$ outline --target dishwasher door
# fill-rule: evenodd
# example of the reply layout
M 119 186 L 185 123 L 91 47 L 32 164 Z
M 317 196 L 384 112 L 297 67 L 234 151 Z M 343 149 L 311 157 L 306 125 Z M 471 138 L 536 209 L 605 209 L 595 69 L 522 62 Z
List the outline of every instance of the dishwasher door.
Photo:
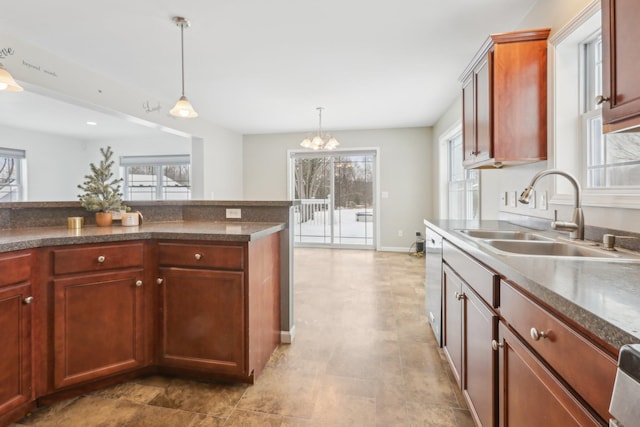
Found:
M 430 229 L 426 227 L 425 238 L 425 264 L 426 268 L 425 275 L 425 304 L 427 317 L 439 346 L 442 346 L 442 240 L 442 236 Z
M 618 368 L 611 400 L 609 411 L 611 415 L 616 418 L 611 419 L 609 425 L 612 427 L 630 427 L 640 425 L 640 344 L 631 344 L 622 346 L 619 353 Z

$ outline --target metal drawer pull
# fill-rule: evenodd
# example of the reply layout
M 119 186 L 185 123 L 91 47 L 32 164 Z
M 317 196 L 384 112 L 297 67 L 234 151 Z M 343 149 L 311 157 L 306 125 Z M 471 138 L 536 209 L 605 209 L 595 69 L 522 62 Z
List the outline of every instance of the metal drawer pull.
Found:
M 33 296 L 29 296 L 29 297 L 24 298 L 23 302 L 25 303 L 23 304 L 31 304 L 33 302 L 34 298 Z
M 202 254 L 198 253 L 195 254 L 195 259 L 198 260 L 200 260 L 202 258 Z
M 105 256 L 99 256 L 97 259 L 97 260 L 99 263 L 103 263 L 105 260 L 106 259 Z
M 454 295 L 457 300 L 463 300 L 465 298 L 465 294 L 463 293 L 455 292 Z
M 135 285 L 138 287 L 141 287 L 143 283 L 141 280 L 137 280 L 139 281 L 136 281 Z
M 595 99 L 594 102 L 595 100 L 596 105 L 599 105 L 610 101 L 610 98 L 602 95 L 598 95 Z
M 163 279 L 161 278 L 157 278 L 156 283 L 159 285 L 163 284 Z
M 491 346 L 494 351 L 498 351 L 499 349 L 504 347 L 504 343 L 498 343 L 498 341 L 492 339 Z
M 541 337 L 542 338 L 545 339 L 549 336 L 543 331 L 539 331 L 535 328 L 531 328 L 530 332 L 531 338 L 535 341 L 539 341 Z

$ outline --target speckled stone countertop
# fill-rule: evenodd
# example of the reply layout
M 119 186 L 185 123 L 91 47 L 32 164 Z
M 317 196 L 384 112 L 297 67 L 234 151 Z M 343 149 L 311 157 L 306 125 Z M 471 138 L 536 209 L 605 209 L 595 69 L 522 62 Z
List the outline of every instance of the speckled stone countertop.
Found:
M 588 330 L 615 349 L 619 349 L 623 344 L 640 343 L 640 262 L 598 261 L 575 258 L 500 254 L 484 246 L 475 239 L 468 237 L 457 231 L 462 229 L 519 230 L 532 231 L 504 221 L 475 221 L 425 220 L 425 225 L 442 235 L 446 239 L 496 272 L 509 281 L 515 284 L 567 318 Z
M 95 243 L 147 239 L 168 239 L 220 241 L 236 241 L 245 242 L 255 240 L 270 234 L 281 231 L 286 227 L 283 223 L 233 222 L 183 221 L 165 222 L 145 223 L 139 226 L 127 227 L 116 225 L 108 227 L 86 226 L 80 229 L 68 229 L 64 227 L 42 227 L 6 230 L 0 230 L 0 252 L 5 252 L 24 249 L 72 244 Z

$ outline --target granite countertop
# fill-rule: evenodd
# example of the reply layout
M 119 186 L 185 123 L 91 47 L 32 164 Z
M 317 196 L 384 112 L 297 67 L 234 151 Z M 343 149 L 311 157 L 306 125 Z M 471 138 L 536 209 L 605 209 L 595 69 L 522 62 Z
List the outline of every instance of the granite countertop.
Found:
M 145 223 L 139 226 L 126 227 L 115 225 L 108 227 L 86 226 L 80 229 L 69 229 L 65 227 L 42 227 L 4 230 L 0 230 L 0 252 L 4 252 L 48 246 L 55 246 L 71 244 L 95 243 L 147 239 L 186 239 L 195 240 L 248 242 L 285 229 L 285 224 L 281 223 L 240 222 L 175 221 L 177 222 L 159 222 Z
M 533 231 L 504 221 L 479 221 L 425 220 L 425 225 L 437 232 L 445 238 L 508 280 L 512 282 L 567 318 L 588 330 L 615 349 L 619 349 L 623 344 L 640 343 L 640 262 L 598 261 L 575 258 L 499 254 L 487 248 L 476 240 L 456 231 L 462 229 L 520 230 Z M 564 235 L 556 232 L 557 237 Z

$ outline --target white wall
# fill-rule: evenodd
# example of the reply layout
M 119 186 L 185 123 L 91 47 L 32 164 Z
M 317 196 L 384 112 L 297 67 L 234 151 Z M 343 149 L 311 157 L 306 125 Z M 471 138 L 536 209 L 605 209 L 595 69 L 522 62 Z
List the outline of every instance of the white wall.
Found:
M 0 37 L 3 41 L 3 47 L 11 47 L 16 53 L 3 59 L 3 65 L 10 70 L 15 79 L 26 86 L 36 87 L 47 95 L 83 106 L 158 124 L 161 127 L 177 130 L 195 137 L 199 156 L 194 157 L 192 167 L 195 172 L 194 177 L 202 178 L 203 182 L 194 183 L 194 195 L 201 194 L 202 198 L 231 199 L 242 199 L 242 135 L 228 130 L 201 118 L 187 120 L 175 118 L 166 114 L 176 99 L 160 99 L 152 94 L 144 93 L 136 88 L 128 87 L 94 72 L 77 63 L 73 63 L 15 38 L 8 34 L 0 33 Z M 148 114 L 142 106 L 147 102 L 162 109 Z
M 431 161 L 433 140 L 431 128 L 407 128 L 405 129 L 390 129 L 335 132 L 331 133 L 342 143 L 341 148 L 347 149 L 360 148 L 379 148 L 379 175 L 381 192 L 387 192 L 389 197 L 385 199 L 378 197 L 380 204 L 380 249 L 393 250 L 407 250 L 415 240 L 415 232 L 423 229 L 423 219 L 431 215 L 434 208 L 434 198 L 431 182 Z M 244 198 L 248 200 L 287 200 L 287 151 L 301 149 L 299 143 L 306 135 L 302 133 L 289 133 L 287 134 L 245 135 L 243 160 L 244 178 Z M 404 237 L 398 237 L 398 230 L 403 230 Z

